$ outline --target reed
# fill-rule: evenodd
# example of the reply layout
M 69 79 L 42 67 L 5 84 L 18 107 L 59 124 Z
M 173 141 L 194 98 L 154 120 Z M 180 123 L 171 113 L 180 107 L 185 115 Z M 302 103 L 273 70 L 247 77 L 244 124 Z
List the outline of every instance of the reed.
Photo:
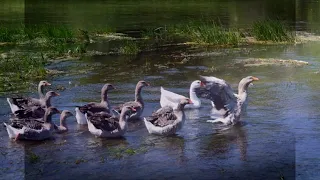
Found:
M 259 41 L 265 41 L 284 42 L 284 41 L 291 42 L 295 40 L 294 36 L 289 29 L 289 27 L 285 24 L 280 21 L 276 20 L 261 20 L 263 21 L 258 21 L 253 24 L 252 31 L 254 37 Z

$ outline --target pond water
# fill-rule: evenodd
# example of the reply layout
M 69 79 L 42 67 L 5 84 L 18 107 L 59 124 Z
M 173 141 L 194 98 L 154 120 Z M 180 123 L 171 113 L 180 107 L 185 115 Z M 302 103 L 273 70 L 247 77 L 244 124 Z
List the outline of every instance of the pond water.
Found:
M 256 179 L 318 179 L 320 166 L 320 119 L 319 102 L 320 80 L 319 76 L 320 58 L 320 42 L 311 42 L 303 44 L 264 46 L 246 46 L 237 48 L 219 49 L 184 46 L 165 47 L 155 51 L 143 52 L 135 56 L 94 56 L 72 61 L 57 61 L 47 67 L 67 72 L 59 76 L 48 77 L 48 81 L 54 85 L 48 88 L 57 91 L 62 95 L 53 99 L 53 104 L 60 109 L 74 110 L 75 106 L 99 100 L 101 87 L 106 83 L 112 83 L 117 89 L 109 93 L 110 102 L 115 105 L 134 99 L 134 89 L 137 82 L 143 79 L 152 85 L 142 90 L 145 106 L 143 116 L 147 116 L 160 107 L 159 102 L 161 86 L 188 97 L 190 83 L 201 75 L 216 76 L 229 82 L 235 90 L 240 79 L 252 74 L 260 79 L 249 90 L 249 105 L 241 120 L 242 124 L 220 132 L 217 125 L 206 122 L 211 116 L 211 103 L 203 98 L 202 108 L 195 110 L 186 110 L 187 120 L 182 130 L 172 137 L 164 137 L 149 135 L 142 121 L 129 123 L 129 130 L 122 139 L 106 139 L 96 138 L 88 132 L 87 127 L 76 124 L 75 117 L 68 120 L 69 132 L 43 142 L 15 142 L 10 140 L 4 127 L 0 128 L 0 173 L 1 179 L 34 179 L 38 178 L 55 179 L 76 179 L 80 178 L 93 179 L 105 178 L 120 179 Z M 122 31 L 127 31 L 169 22 L 174 23 L 185 18 L 213 17 L 221 19 L 226 24 L 246 27 L 252 20 L 254 13 L 259 13 L 259 17 L 266 17 L 277 12 L 291 23 L 300 22 L 301 29 L 319 30 L 319 20 L 313 20 L 310 16 L 319 15 L 319 8 L 308 12 L 308 6 L 320 7 L 317 1 L 297 1 L 297 7 L 301 7 L 295 18 L 291 16 L 286 3 L 280 4 L 277 9 L 273 9 L 275 1 L 260 3 L 253 1 L 235 1 L 203 3 L 192 1 L 185 3 L 178 1 L 172 5 L 168 2 L 164 3 L 141 1 L 134 3 L 128 0 L 125 4 L 111 3 L 70 3 L 66 6 L 45 1 L 41 4 L 25 3 L 25 21 L 32 23 L 50 22 L 54 23 L 61 22 L 74 26 L 89 26 L 88 19 L 93 25 L 105 23 Z M 264 58 L 291 59 L 307 61 L 309 65 L 301 66 L 283 65 L 246 67 L 233 65 L 246 58 Z M 0 123 L 7 122 L 10 110 L 5 98 L 17 92 L 8 92 L 0 98 Z M 102 40 L 89 45 L 89 49 L 105 52 L 111 42 Z M 8 22 L 11 17 L 20 22 L 19 14 L 14 14 L 21 7 L 12 3 L 13 11 L 0 18 L 4 22 Z M 35 84 L 25 96 L 37 96 Z M 259 8 L 252 8 L 252 14 L 244 10 L 250 6 Z M 65 90 L 56 90 L 58 86 L 64 86 Z M 183 64 L 176 63 L 185 59 L 189 60 Z M 200 14 L 196 5 L 203 8 Z M 40 19 L 36 17 L 38 12 L 42 14 Z M 56 115 L 54 121 L 59 122 Z M 100 17 L 101 12 L 107 12 Z M 209 8 L 216 7 L 216 11 Z

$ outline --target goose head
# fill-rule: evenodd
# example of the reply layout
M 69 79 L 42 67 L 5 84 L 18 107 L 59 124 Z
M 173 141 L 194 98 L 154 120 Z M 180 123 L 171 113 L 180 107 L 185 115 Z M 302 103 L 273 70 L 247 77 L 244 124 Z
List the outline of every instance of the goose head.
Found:
M 137 86 L 139 87 L 143 87 L 150 86 L 150 84 L 145 81 L 142 80 L 138 82 Z
M 117 89 L 111 84 L 108 83 L 106 84 L 102 87 L 102 91 L 107 91 L 115 89 Z
M 74 116 L 71 112 L 67 110 L 63 110 L 61 114 L 61 118 L 65 119 L 69 117 Z
M 188 98 L 183 98 L 185 99 L 181 99 L 179 103 L 177 108 L 178 110 L 182 110 L 183 109 L 185 105 L 189 104 L 193 104 L 193 102 Z
M 205 83 L 199 80 L 195 80 L 197 81 L 193 81 L 190 86 L 190 89 L 194 89 L 202 87 L 206 86 L 205 85 Z
M 68 117 L 74 116 L 71 112 L 67 110 L 63 110 L 60 116 L 60 125 L 67 127 L 66 126 L 66 122 L 65 122 Z
M 49 98 L 53 97 L 60 96 L 60 94 L 53 91 L 49 91 L 46 93 L 46 97 Z
M 259 79 L 259 78 L 252 76 L 248 76 L 244 78 L 239 82 L 238 91 L 239 89 L 239 93 L 244 92 L 246 91 L 250 84 L 251 87 L 253 84 L 252 82 L 254 81 L 258 81 Z
M 39 86 L 50 86 L 51 84 L 44 80 L 43 80 L 39 82 Z
M 122 113 L 123 111 L 124 115 L 128 116 L 136 112 L 137 111 L 135 107 L 133 106 L 124 106 L 121 111 Z
M 57 108 L 52 106 L 53 107 L 50 107 L 47 109 L 48 115 L 59 114 L 61 113 Z

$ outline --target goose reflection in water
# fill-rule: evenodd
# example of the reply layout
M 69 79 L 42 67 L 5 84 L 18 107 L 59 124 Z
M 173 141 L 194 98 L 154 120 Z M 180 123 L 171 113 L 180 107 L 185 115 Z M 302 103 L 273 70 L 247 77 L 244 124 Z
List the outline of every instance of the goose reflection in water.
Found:
M 149 135 L 144 139 L 142 144 L 147 148 L 157 149 L 157 151 L 150 152 L 146 154 L 145 153 L 144 161 L 148 162 L 153 161 L 151 162 L 158 161 L 163 161 L 164 158 L 168 160 L 168 161 L 172 161 L 173 160 L 176 164 L 183 165 L 187 160 L 185 149 L 186 142 L 185 138 L 178 135 L 166 136 L 151 136 Z M 165 153 L 164 154 L 159 152 L 158 150 L 160 150 Z
M 204 138 L 204 141 L 209 141 L 206 143 L 201 143 L 206 145 L 207 146 L 203 148 L 203 154 L 207 156 L 211 156 L 217 154 L 223 154 L 229 151 L 231 148 L 230 146 L 235 143 L 239 149 L 240 153 L 240 159 L 244 161 L 246 161 L 247 149 L 248 144 L 247 139 L 247 134 L 246 129 L 242 126 L 244 126 L 244 123 L 239 123 L 227 129 L 216 129 L 217 133 L 211 135 Z

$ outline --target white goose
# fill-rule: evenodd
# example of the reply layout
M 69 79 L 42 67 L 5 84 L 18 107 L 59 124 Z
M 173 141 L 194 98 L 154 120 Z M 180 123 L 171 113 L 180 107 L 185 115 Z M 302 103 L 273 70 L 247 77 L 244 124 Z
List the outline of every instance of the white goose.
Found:
M 161 107 L 169 106 L 175 109 L 178 105 L 180 100 L 183 99 L 187 98 L 187 97 L 174 93 L 164 89 L 165 88 L 161 87 L 161 92 L 160 103 Z M 190 108 L 191 109 L 200 108 L 201 104 L 201 100 L 197 97 L 196 90 L 197 89 L 201 87 L 204 87 L 204 85 L 201 81 L 197 80 L 191 83 L 189 92 L 190 98 L 190 100 L 194 103 L 190 104 L 186 104 L 184 108 L 186 109 Z
M 159 109 L 156 112 L 152 113 L 152 116 L 144 118 L 144 122 L 147 129 L 150 134 L 160 135 L 164 135 L 166 136 L 175 134 L 175 133 L 181 129 L 185 121 L 185 116 L 184 109 L 185 105 L 189 104 L 193 104 L 191 100 L 187 98 L 183 98 L 178 104 L 178 105 L 175 110 L 172 107 L 166 106 Z
M 211 100 L 213 105 L 216 110 L 220 111 L 224 111 L 223 118 L 218 118 L 214 120 L 207 120 L 214 123 L 221 122 L 226 125 L 234 125 L 240 120 L 241 112 L 244 107 L 247 103 L 247 90 L 249 85 L 254 81 L 260 80 L 257 77 L 249 76 L 242 79 L 239 83 L 238 90 L 238 94 L 235 94 L 233 90 L 229 84 L 225 81 L 216 77 L 200 76 L 201 81 L 205 84 L 205 89 L 201 89 L 198 92 L 200 96 Z

